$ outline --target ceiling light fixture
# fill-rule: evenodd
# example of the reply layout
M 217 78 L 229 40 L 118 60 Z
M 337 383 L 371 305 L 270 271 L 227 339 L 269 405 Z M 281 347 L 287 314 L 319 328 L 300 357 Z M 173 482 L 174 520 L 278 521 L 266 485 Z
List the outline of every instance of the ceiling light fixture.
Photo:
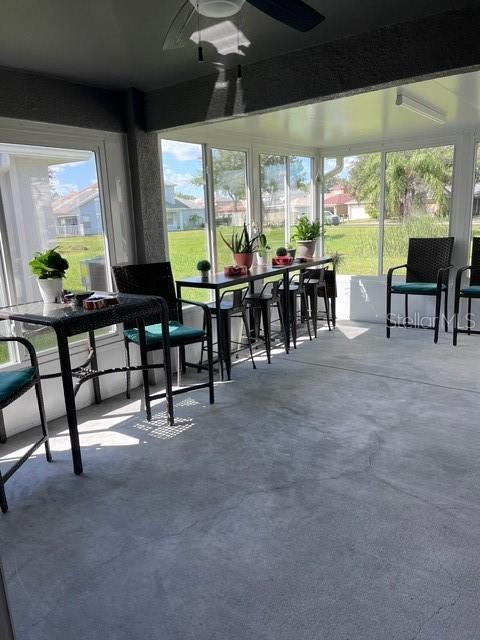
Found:
M 190 0 L 190 2 L 200 14 L 207 17 L 216 19 L 228 17 L 234 15 L 239 12 L 245 1 L 246 0 L 201 0 L 198 2 L 195 0 Z
M 419 115 L 421 115 L 437 123 L 442 124 L 446 123 L 446 114 L 442 111 L 434 108 L 398 90 L 396 100 L 396 105 L 401 106 Z

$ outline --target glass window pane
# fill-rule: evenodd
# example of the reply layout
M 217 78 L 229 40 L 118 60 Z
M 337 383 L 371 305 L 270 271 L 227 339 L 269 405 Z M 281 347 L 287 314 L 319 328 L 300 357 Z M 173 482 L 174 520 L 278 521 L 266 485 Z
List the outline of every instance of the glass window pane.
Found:
M 390 267 L 406 262 L 408 248 L 409 237 L 429 237 L 448 236 L 453 174 L 454 146 L 449 146 L 436 147 L 386 153 L 386 208 L 385 215 L 383 269 L 385 274 Z
M 289 183 L 290 191 L 289 195 L 290 207 L 290 227 L 292 227 L 301 216 L 306 215 L 311 219 L 313 216 L 313 210 L 312 167 L 312 161 L 311 157 L 289 156 Z
M 262 227 L 263 231 L 267 237 L 267 241 L 273 250 L 286 244 L 285 230 L 286 222 L 286 159 L 284 156 L 267 154 L 260 154 L 261 201 Z
M 476 156 L 475 167 L 474 186 L 472 208 L 472 236 L 480 236 L 480 144 L 476 144 Z M 469 252 L 469 258 L 471 255 L 471 245 L 470 243 Z
M 17 303 L 41 299 L 35 277 L 31 275 L 28 263 L 35 252 L 56 246 L 70 264 L 63 287 L 72 290 L 109 290 L 110 282 L 95 154 L 87 150 L 63 149 L 22 145 L 0 144 L 0 190 L 8 242 L 13 282 Z M 26 332 L 39 350 L 55 347 L 54 336 L 47 330 L 30 327 L 25 327 Z M 72 341 L 84 338 L 77 335 Z
M 208 259 L 207 223 L 205 201 L 205 190 L 203 170 L 203 146 L 198 144 L 167 140 L 161 140 L 164 194 L 167 217 L 169 256 L 175 278 L 197 275 L 196 266 L 199 260 Z M 202 301 L 208 299 L 208 292 L 204 290 L 190 289 L 185 292 L 185 298 Z
M 378 275 L 378 258 L 380 179 L 380 153 L 373 153 L 335 159 L 325 157 L 324 164 L 323 194 L 324 240 L 324 254 L 341 253 L 343 258 L 338 270 L 343 274 L 354 275 Z
M 217 238 L 217 270 L 222 271 L 224 266 L 232 264 L 233 260 L 231 252 L 222 239 L 221 234 L 227 239 L 231 236 L 233 228 L 240 229 L 247 220 L 247 196 L 246 173 L 246 153 L 241 151 L 218 149 L 212 149 L 212 159 L 215 221 Z

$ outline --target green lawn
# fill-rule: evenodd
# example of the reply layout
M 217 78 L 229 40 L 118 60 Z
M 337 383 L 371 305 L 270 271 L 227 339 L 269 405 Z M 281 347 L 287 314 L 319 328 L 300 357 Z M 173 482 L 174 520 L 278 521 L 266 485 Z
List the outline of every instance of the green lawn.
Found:
M 349 221 L 336 226 L 327 226 L 323 248 L 326 254 L 338 252 L 343 254 L 344 259 L 339 271 L 344 274 L 353 275 L 378 275 L 378 224 L 374 219 L 365 221 Z M 384 233 L 384 274 L 390 266 L 403 263 L 406 259 L 409 237 L 434 236 L 448 235 L 448 221 L 435 219 L 429 216 L 414 218 L 405 224 L 387 221 Z M 188 230 L 169 233 L 169 241 L 170 255 L 175 277 L 183 277 L 195 274 L 197 261 L 206 257 L 206 230 Z M 217 248 L 220 268 L 232 262 L 232 256 L 219 235 L 221 230 L 227 237 L 231 231 L 227 228 L 220 228 L 217 232 Z M 273 251 L 284 244 L 284 227 L 265 229 L 268 241 Z

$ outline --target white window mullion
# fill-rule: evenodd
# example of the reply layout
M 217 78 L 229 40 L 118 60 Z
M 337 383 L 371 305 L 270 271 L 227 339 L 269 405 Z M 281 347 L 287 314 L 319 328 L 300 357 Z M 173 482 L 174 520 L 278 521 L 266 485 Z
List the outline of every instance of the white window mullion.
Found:
M 217 251 L 216 234 L 215 211 L 214 185 L 213 174 L 212 148 L 208 145 L 203 145 L 203 166 L 205 186 L 206 219 L 207 223 L 208 250 L 213 272 L 217 272 Z
M 386 202 L 386 153 L 382 151 L 380 159 L 380 187 L 379 210 L 378 246 L 378 276 L 382 276 L 383 272 L 383 257 L 384 235 L 385 208 Z

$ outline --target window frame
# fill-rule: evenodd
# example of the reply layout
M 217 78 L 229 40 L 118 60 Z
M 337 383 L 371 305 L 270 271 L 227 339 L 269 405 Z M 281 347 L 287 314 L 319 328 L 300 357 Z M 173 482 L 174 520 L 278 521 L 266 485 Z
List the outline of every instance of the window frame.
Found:
M 5 144 L 89 151 L 94 154 L 99 187 L 99 194 L 104 238 L 106 274 L 110 289 L 113 285 L 111 266 L 122 261 L 116 248 L 116 238 L 114 222 L 113 203 L 121 208 L 121 212 L 128 220 L 128 229 L 124 229 L 124 237 L 125 251 L 133 261 L 135 257 L 135 249 L 131 223 L 131 202 L 129 178 L 126 169 L 126 142 L 124 134 L 97 130 L 86 130 L 82 128 L 60 125 L 27 122 L 6 118 L 0 118 L 0 144 Z M 7 305 L 16 305 L 16 292 L 11 276 L 10 248 L 6 230 L 3 207 L 0 207 L 0 246 L 2 254 L 0 269 L 0 281 L 3 286 Z M 28 359 L 24 350 L 19 348 L 18 343 L 9 344 L 10 360 L 0 366 L 2 368 L 17 366 Z M 37 352 L 40 365 L 58 360 L 58 350 L 56 346 Z M 118 341 L 120 334 L 119 327 L 114 327 L 112 331 L 97 338 L 97 342 L 104 345 Z M 87 338 L 73 342 L 70 348 L 71 355 L 83 352 L 87 343 Z M 115 179 L 116 190 L 109 181 Z M 108 166 L 114 161 L 115 167 Z
M 388 153 L 447 146 L 453 146 L 452 184 L 452 195 L 451 208 L 449 216 L 449 235 L 455 235 L 453 230 L 455 223 L 455 212 L 458 205 L 458 196 L 456 186 L 458 179 L 457 163 L 461 142 L 459 134 L 452 133 L 443 136 L 427 136 L 414 139 L 410 138 L 402 140 L 392 140 L 382 143 L 371 143 L 350 145 L 346 147 L 323 148 L 320 153 L 322 173 L 321 198 L 321 218 L 322 230 L 324 223 L 324 197 L 325 193 L 323 181 L 323 175 L 324 163 L 327 158 L 337 158 L 376 153 L 380 153 L 380 177 L 379 228 L 377 250 L 377 275 L 346 274 L 354 277 L 373 278 L 387 278 L 383 272 L 384 256 L 384 236 L 386 212 L 386 165 Z M 480 134 L 474 138 L 480 142 Z M 473 174 L 476 166 L 472 164 Z M 322 252 L 323 250 L 323 234 L 322 236 Z M 473 186 L 472 188 L 472 202 L 473 200 Z
M 249 144 L 233 141 L 235 136 L 213 136 L 208 138 L 204 135 L 174 133 L 162 135 L 159 131 L 158 142 L 163 210 L 166 211 L 162 148 L 161 143 L 162 139 L 201 145 L 203 168 L 205 183 L 205 198 L 208 244 L 208 258 L 212 265 L 212 269 L 216 272 L 218 259 L 217 254 L 213 175 L 213 163 L 212 150 L 217 149 L 244 152 L 246 157 L 247 224 L 262 228 L 261 184 L 260 175 L 260 155 L 264 153 L 289 157 L 296 156 L 311 158 L 311 207 L 313 219 L 319 219 L 318 203 L 318 183 L 316 179 L 320 160 L 318 148 L 289 146 L 253 141 Z M 168 231 L 164 223 L 164 229 L 167 250 L 166 255 L 170 260 L 170 249 L 168 241 Z M 289 193 L 288 173 L 289 161 L 287 161 L 286 182 L 287 193 Z M 291 232 L 290 220 L 284 232 L 289 236 Z

